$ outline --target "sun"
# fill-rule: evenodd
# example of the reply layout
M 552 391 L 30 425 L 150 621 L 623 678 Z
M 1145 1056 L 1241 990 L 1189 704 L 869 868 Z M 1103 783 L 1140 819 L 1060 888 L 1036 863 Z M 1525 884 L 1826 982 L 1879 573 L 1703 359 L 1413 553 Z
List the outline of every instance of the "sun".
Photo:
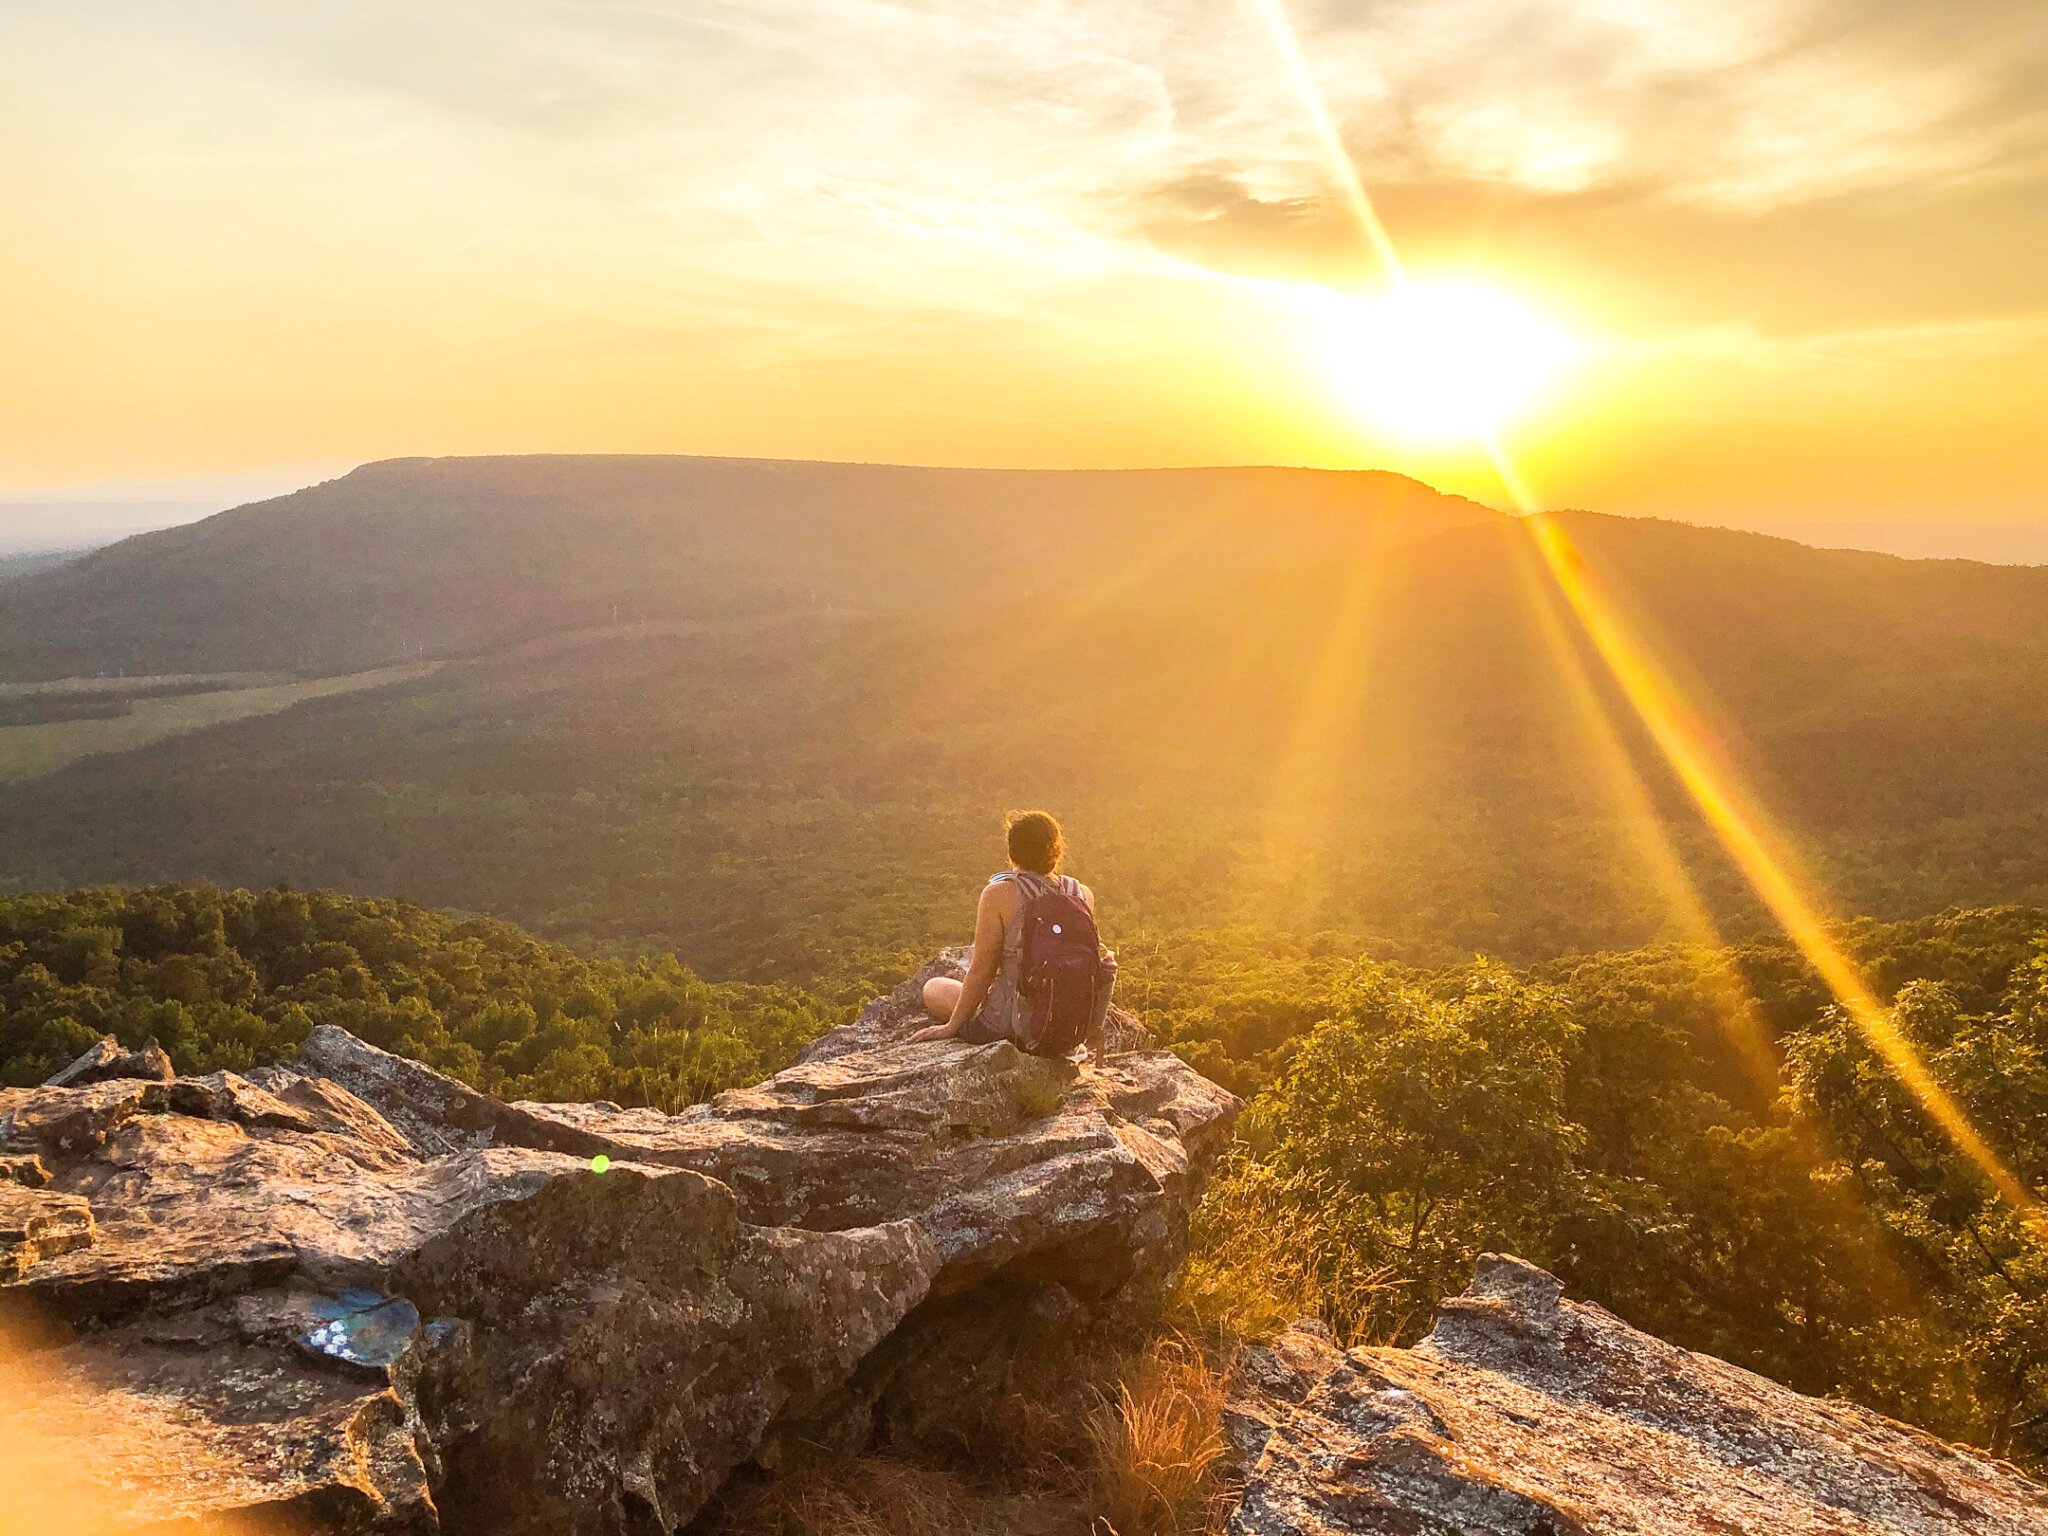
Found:
M 1561 381 L 1587 350 L 1584 342 L 1537 307 L 1501 287 L 1480 280 L 1445 278 L 1416 280 L 1380 296 L 1362 299 L 1328 291 L 1315 307 L 1333 383 L 1345 402 L 1378 431 L 1411 444 L 1428 445 L 1490 438 L 1552 397 Z

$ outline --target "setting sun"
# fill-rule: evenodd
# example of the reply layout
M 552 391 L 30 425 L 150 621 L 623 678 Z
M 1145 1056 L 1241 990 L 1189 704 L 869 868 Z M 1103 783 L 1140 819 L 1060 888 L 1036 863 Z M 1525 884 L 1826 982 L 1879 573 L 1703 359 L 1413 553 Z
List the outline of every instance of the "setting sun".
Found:
M 1411 443 L 1435 444 L 1492 435 L 1544 402 L 1588 349 L 1586 343 L 1536 307 L 1501 288 L 1471 279 L 1424 279 L 1364 301 L 1334 294 L 1318 306 L 1329 368 L 1342 397 L 1376 429 Z

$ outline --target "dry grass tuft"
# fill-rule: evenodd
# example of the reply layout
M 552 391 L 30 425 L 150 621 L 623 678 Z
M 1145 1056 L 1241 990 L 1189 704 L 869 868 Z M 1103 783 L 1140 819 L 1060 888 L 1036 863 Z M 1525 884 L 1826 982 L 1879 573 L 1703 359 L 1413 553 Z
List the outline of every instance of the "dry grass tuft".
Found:
M 727 1495 L 707 1527 L 719 1536 L 1011 1536 L 1031 1521 L 1021 1519 L 1017 1499 L 992 1497 L 954 1470 L 873 1455 L 796 1471 Z
M 1219 1345 L 1270 1338 L 1301 1317 L 1321 1317 L 1346 1344 L 1375 1340 L 1387 1331 L 1381 1316 L 1395 1300 L 1384 1273 L 1364 1268 L 1330 1218 L 1342 1204 L 1300 1176 L 1286 1176 L 1242 1157 L 1226 1166 L 1195 1215 L 1192 1250 L 1169 1300 L 1168 1317 L 1179 1327 Z
M 1213 1528 L 1216 1493 L 1211 1471 L 1224 1450 L 1219 1419 L 1224 1399 L 1224 1377 L 1194 1344 L 1176 1336 L 1156 1339 L 1128 1372 L 1112 1398 L 1105 1399 L 1088 1416 L 1087 1427 L 1094 1454 L 1101 1523 L 1117 1536 L 1190 1536 Z
M 1118 1378 L 1116 1357 L 1103 1351 L 1084 1347 L 1063 1358 L 1032 1358 L 1016 1362 L 1007 1390 L 991 1406 L 979 1433 L 986 1452 L 984 1470 L 1048 1487 L 1064 1487 L 1078 1492 L 1086 1489 L 1093 1450 L 1089 1416 L 1093 1407 L 1115 1391 Z

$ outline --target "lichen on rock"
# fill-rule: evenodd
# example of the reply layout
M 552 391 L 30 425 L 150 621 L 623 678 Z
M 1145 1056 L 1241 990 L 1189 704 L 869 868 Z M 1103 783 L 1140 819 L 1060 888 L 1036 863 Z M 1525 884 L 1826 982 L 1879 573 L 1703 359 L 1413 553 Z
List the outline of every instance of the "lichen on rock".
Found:
M 1430 1337 L 1412 1349 L 1335 1350 L 1325 1330 L 1301 1327 L 1241 1360 L 1225 1424 L 1245 1486 L 1228 1528 L 1236 1536 L 1731 1536 L 2039 1536 L 2048 1529 L 2048 1490 L 2007 1466 L 1851 1404 L 1807 1398 L 1773 1381 L 1643 1334 L 1596 1306 L 1566 1300 L 1555 1276 L 1511 1256 L 1481 1256 L 1470 1289 L 1443 1304 Z

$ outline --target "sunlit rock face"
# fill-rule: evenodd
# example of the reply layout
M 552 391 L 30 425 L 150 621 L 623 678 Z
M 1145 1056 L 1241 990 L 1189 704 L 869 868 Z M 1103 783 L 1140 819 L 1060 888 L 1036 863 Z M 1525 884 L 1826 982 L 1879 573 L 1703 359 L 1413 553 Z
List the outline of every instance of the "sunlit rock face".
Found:
M 109 1489 L 120 1517 L 140 1526 L 212 1516 L 271 1516 L 310 1530 L 628 1533 L 678 1530 L 736 1467 L 779 1462 L 793 1445 L 857 1447 L 880 1429 L 956 1422 L 989 1364 L 1027 1335 L 1141 1302 L 1178 1259 L 1192 1207 L 1238 1104 L 1168 1054 L 1136 1051 L 1081 1065 L 1039 1061 L 1007 1046 L 905 1045 L 920 975 L 862 1017 L 869 1038 L 675 1117 L 606 1105 L 507 1105 L 331 1028 L 317 1031 L 291 1066 L 170 1080 L 97 1047 L 84 1085 L 0 1090 L 0 1303 L 37 1324 L 43 1362 L 105 1397 L 107 1450 L 131 1465 L 140 1423 L 175 1426 L 147 1475 Z
M 1240 1358 L 1224 1429 L 1245 1490 L 1229 1526 L 1232 1536 L 1455 1533 L 1460 1536 L 1948 1536 L 2038 1536 L 2048 1529 L 2048 1490 L 2007 1467 L 1850 1404 L 1808 1398 L 1764 1378 L 1642 1334 L 1600 1308 L 1564 1300 L 1556 1278 L 1513 1257 L 1483 1255 L 1469 1291 L 1443 1304 L 1430 1337 L 1415 1348 L 1341 1351 L 1312 1323 Z
M 930 1237 L 942 1260 L 934 1291 L 953 1294 L 1029 1256 L 1035 1274 L 1095 1300 L 1114 1298 L 1134 1283 L 1160 1280 L 1178 1259 L 1187 1219 L 1208 1170 L 1227 1142 L 1239 1101 L 1165 1052 L 1123 1048 L 1081 1065 L 1026 1056 L 1009 1044 L 903 1043 L 928 1021 L 918 999 L 929 975 L 956 973 L 960 957 L 950 952 L 803 1052 L 795 1065 L 754 1088 L 735 1090 L 674 1117 L 605 1105 L 514 1105 L 512 1109 L 591 1140 L 577 1145 L 627 1159 L 695 1169 L 731 1187 L 747 1220 L 825 1231 L 911 1216 Z M 1143 1034 L 1125 1014 L 1116 1038 L 1136 1044 Z

